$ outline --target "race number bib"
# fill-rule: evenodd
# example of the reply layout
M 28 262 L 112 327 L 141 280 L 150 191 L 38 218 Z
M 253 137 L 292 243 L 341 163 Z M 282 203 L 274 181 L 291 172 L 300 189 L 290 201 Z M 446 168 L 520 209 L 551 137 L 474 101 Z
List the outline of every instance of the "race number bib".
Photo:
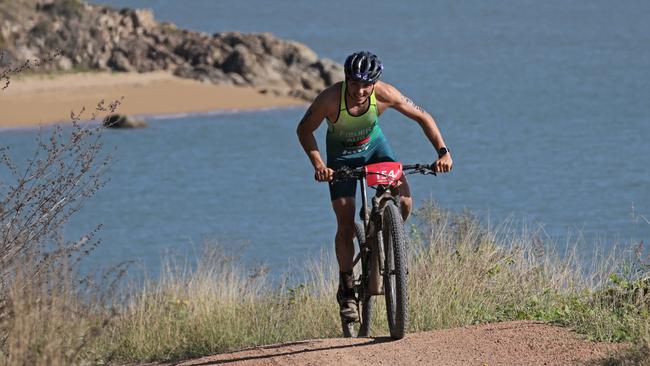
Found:
M 380 163 L 370 164 L 365 166 L 366 178 L 368 186 L 387 185 L 395 185 L 399 181 L 403 174 L 402 169 L 402 164 L 398 162 L 384 162 Z

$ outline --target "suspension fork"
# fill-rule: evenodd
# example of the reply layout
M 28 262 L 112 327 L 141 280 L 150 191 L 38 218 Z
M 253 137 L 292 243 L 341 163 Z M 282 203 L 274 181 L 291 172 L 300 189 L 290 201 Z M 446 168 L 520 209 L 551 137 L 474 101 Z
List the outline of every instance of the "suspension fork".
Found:
M 366 234 L 368 229 L 369 217 L 367 207 L 367 199 L 366 176 L 362 177 L 360 181 L 361 187 L 361 196 L 362 204 L 361 219 L 363 222 L 364 227 Z
M 359 252 L 356 256 L 353 262 L 353 267 L 357 264 L 369 249 L 368 239 L 370 231 L 369 220 L 369 216 L 367 208 L 367 201 L 366 178 L 362 176 L 359 180 L 361 186 L 362 206 L 359 214 L 361 219 L 364 230 L 364 243 L 362 246 L 360 242 Z
M 400 205 L 400 196 L 397 188 L 391 186 L 383 188 L 378 188 L 377 194 L 373 199 L 373 212 L 376 212 L 376 218 L 378 222 L 375 225 L 377 249 L 378 262 L 379 266 L 379 273 L 383 276 L 388 274 L 385 260 L 386 260 L 384 247 L 383 222 L 384 208 L 387 201 L 392 201 L 397 206 L 399 211 L 401 212 Z

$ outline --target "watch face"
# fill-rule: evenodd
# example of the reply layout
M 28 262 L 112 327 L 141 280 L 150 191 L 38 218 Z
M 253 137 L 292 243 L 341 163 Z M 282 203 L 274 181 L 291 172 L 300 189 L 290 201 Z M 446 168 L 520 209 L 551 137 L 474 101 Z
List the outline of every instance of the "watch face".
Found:
M 445 147 L 443 147 L 439 149 L 438 152 L 439 157 L 441 157 L 448 153 L 449 150 Z

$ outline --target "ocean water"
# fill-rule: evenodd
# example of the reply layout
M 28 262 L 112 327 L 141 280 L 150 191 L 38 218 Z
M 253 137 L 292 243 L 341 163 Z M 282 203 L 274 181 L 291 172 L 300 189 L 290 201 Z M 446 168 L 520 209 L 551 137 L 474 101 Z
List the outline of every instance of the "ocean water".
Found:
M 650 21 L 650 3 L 646 1 L 607 2 L 525 1 L 463 1 L 407 2 L 375 1 L 369 6 L 355 7 L 348 2 L 230 1 L 195 0 L 191 2 L 104 0 L 108 5 L 152 8 L 158 20 L 172 21 L 180 27 L 212 33 L 223 31 L 266 32 L 305 43 L 321 56 L 342 62 L 347 54 L 365 48 L 379 55 L 385 65 L 384 80 L 391 83 L 434 116 L 454 156 L 454 172 L 434 177 L 415 176 L 410 180 L 416 205 L 433 198 L 439 206 L 456 211 L 471 210 L 487 222 L 498 223 L 509 218 L 519 225 L 541 229 L 559 244 L 581 235 L 580 250 L 587 254 L 599 247 L 650 240 L 650 178 Z M 105 143 L 115 159 L 108 173 L 110 182 L 73 218 L 65 234 L 74 238 L 102 222 L 102 245 L 91 259 L 93 267 L 134 259 L 148 270 L 157 271 L 163 252 L 198 253 L 204 241 L 216 241 L 238 252 L 247 265 L 267 264 L 275 274 L 298 270 L 305 258 L 333 252 L 335 221 L 329 202 L 326 185 L 313 182 L 311 167 L 297 140 L 294 130 L 305 108 L 292 108 L 149 119 L 150 128 L 130 131 L 104 131 Z M 390 110 L 381 117 L 381 125 L 398 157 L 405 162 L 432 161 L 434 153 L 417 124 Z M 22 157 L 32 151 L 38 130 L 1 130 L 0 144 L 11 146 L 13 153 Z M 316 134 L 324 151 L 324 125 Z

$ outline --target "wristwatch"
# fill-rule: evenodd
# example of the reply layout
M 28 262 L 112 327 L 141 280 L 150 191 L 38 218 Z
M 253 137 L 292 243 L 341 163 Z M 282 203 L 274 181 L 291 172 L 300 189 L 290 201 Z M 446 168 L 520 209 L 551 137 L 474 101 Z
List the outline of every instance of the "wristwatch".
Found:
M 437 150 L 439 159 L 451 151 L 446 147 L 443 146 Z

